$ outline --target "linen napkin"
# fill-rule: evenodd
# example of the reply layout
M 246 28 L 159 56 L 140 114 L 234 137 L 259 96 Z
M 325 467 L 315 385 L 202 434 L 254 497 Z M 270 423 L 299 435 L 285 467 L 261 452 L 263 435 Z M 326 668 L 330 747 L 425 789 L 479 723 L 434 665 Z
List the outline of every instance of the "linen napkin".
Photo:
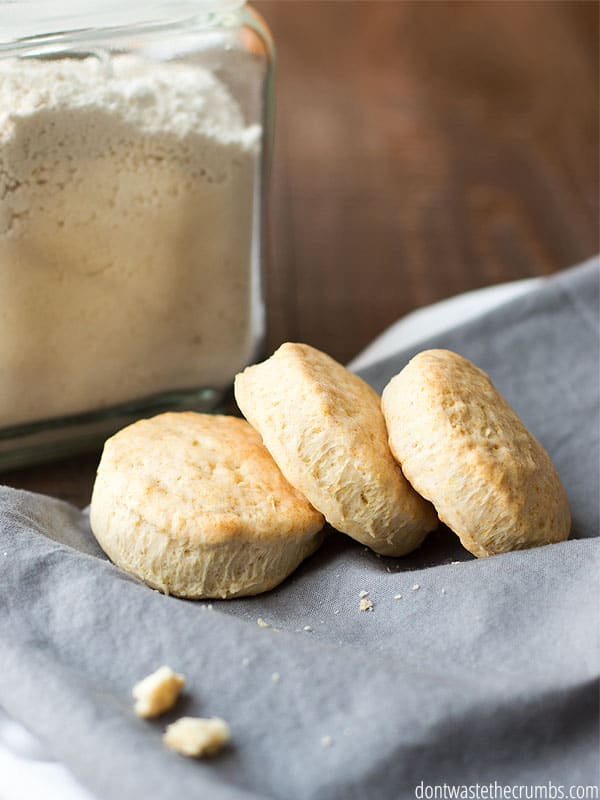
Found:
M 336 800 L 425 797 L 430 786 L 475 784 L 581 786 L 598 784 L 598 677 L 600 670 L 598 611 L 598 362 L 599 259 L 546 281 L 543 286 L 478 319 L 439 334 L 417 348 L 449 347 L 481 365 L 550 453 L 566 487 L 574 520 L 570 542 L 475 561 L 446 528 L 433 533 L 418 551 L 402 559 L 381 558 L 332 530 L 324 546 L 278 589 L 257 598 L 207 603 L 180 600 L 152 591 L 108 562 L 90 534 L 86 515 L 58 500 L 6 488 L 0 489 L 0 704 L 42 738 L 100 800 L 207 798 L 218 800 Z M 232 725 L 233 745 L 214 760 L 195 762 L 165 750 L 160 739 L 165 724 L 182 715 L 222 716 Z M 154 723 L 135 718 L 130 695 L 132 684 L 165 662 L 187 675 L 188 690 L 174 710 Z M 379 391 L 417 349 L 400 352 L 360 372 Z M 375 610 L 359 612 L 360 591 L 368 591 Z M 257 626 L 259 616 L 271 627 Z

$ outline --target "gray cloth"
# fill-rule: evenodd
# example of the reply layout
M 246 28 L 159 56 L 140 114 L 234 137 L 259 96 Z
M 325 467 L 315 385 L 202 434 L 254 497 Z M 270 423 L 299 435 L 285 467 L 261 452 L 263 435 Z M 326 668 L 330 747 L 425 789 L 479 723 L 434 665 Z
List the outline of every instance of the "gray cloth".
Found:
M 449 347 L 469 357 L 490 373 L 497 386 L 550 452 L 567 488 L 573 511 L 573 539 L 565 543 L 479 560 L 473 559 L 446 528 L 431 535 L 419 551 L 404 559 L 383 559 L 333 531 L 323 547 L 277 590 L 256 598 L 209 604 L 179 600 L 152 591 L 107 562 L 92 538 L 84 514 L 57 500 L 4 488 L 0 490 L 0 704 L 50 744 L 53 750 L 101 800 L 206 798 L 210 800 L 380 800 L 413 797 L 418 783 L 596 784 L 598 780 L 598 559 L 598 278 L 597 260 L 548 281 L 542 289 L 422 345 Z M 233 745 L 219 757 L 205 762 L 184 759 L 161 746 L 163 725 L 181 715 L 222 716 L 232 725 Z M 131 686 L 164 662 L 187 675 L 188 690 L 176 709 L 157 722 L 139 720 L 132 714 Z M 413 352 L 403 352 L 363 372 L 378 390 L 404 365 Z M 375 611 L 359 612 L 360 590 L 369 590 Z M 258 627 L 259 616 L 273 627 Z

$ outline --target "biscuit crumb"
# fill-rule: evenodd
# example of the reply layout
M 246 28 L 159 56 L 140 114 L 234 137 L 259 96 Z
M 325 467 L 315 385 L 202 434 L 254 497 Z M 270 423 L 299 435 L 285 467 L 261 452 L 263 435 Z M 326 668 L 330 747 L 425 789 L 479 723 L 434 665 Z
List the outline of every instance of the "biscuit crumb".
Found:
M 369 611 L 373 611 L 374 607 L 373 602 L 369 599 L 365 597 L 365 598 L 361 599 L 359 607 L 361 612 Z
M 362 590 L 361 592 L 360 590 L 359 597 L 362 598 L 367 597 L 369 593 L 370 592 L 366 590 Z
M 204 756 L 213 755 L 220 751 L 230 739 L 230 729 L 226 722 L 219 718 L 206 718 L 182 717 L 172 724 L 167 726 L 163 739 L 164 744 L 184 756 L 200 758 Z
M 412 586 L 412 591 L 417 591 L 421 588 L 420 584 L 417 583 Z
M 274 672 L 271 676 L 271 679 L 273 683 L 278 683 L 281 679 L 281 677 L 279 673 L 278 672 Z
M 147 718 L 158 716 L 171 708 L 175 703 L 185 683 L 185 676 L 175 673 L 169 666 L 163 666 L 140 681 L 133 686 L 132 694 L 135 700 L 134 711 L 137 716 Z
M 327 735 L 321 738 L 321 745 L 324 747 L 329 747 L 333 744 L 333 740 L 331 736 Z
M 333 611 L 334 615 L 338 615 L 340 613 L 339 609 L 337 609 Z
M 313 630 L 311 626 L 309 625 L 307 625 L 303 627 L 303 631 L 310 632 Z
M 447 591 L 446 588 L 442 588 L 441 590 L 441 594 L 446 594 Z
M 393 599 L 396 600 L 402 599 L 402 594 L 398 594 L 394 595 Z
M 266 628 L 271 627 L 269 623 L 265 621 L 261 616 L 257 620 L 257 624 L 259 627 Z

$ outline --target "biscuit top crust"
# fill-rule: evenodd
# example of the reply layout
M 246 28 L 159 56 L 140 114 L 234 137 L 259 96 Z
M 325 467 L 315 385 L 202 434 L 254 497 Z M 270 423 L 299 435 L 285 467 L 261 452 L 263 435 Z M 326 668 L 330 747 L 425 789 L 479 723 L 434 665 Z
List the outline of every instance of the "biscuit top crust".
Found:
M 437 525 L 437 517 L 433 508 L 414 492 L 391 455 L 379 396 L 366 382 L 324 353 L 305 344 L 285 343 L 265 362 L 248 368 L 236 377 L 235 386 L 236 399 L 247 419 L 260 432 L 267 447 L 289 481 L 300 490 L 334 527 L 387 554 L 400 555 L 404 549 L 399 539 L 405 535 L 406 553 L 418 544 L 426 532 Z
M 237 539 L 273 541 L 296 534 L 305 535 L 317 532 L 323 525 L 323 517 L 286 480 L 262 443 L 260 436 L 245 420 L 232 417 L 185 412 L 163 414 L 136 422 L 120 431 L 106 442 L 96 479 L 108 484 L 117 505 L 121 504 L 168 537 L 187 540 L 192 544 L 218 545 Z
M 390 436 L 390 447 L 412 485 L 435 505 L 441 520 L 459 535 L 465 546 L 478 557 L 566 539 L 571 525 L 566 494 L 550 458 L 543 446 L 533 437 L 485 373 L 465 358 L 453 352 L 439 349 L 421 352 L 390 382 L 383 392 L 382 405 Z

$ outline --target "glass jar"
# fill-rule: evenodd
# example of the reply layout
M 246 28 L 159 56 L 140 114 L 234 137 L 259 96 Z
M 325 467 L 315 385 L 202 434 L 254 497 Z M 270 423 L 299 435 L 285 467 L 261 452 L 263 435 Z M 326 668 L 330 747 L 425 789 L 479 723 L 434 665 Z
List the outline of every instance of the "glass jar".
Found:
M 0 2 L 0 376 L 0 469 L 32 463 L 97 445 L 103 438 L 134 419 L 168 409 L 216 410 L 224 403 L 235 373 L 259 356 L 265 333 L 261 271 L 264 208 L 272 122 L 273 49 L 269 32 L 257 14 L 241 0 L 186 0 L 160 3 L 89 0 Z

